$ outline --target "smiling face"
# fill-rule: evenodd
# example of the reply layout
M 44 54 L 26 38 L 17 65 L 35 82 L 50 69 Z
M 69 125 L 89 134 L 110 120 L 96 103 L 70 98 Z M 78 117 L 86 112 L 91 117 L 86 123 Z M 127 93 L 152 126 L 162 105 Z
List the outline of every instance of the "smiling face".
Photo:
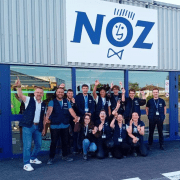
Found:
M 113 89 L 114 95 L 118 95 L 119 89 L 115 87 Z
M 100 92 L 100 95 L 103 99 L 106 95 L 106 92 L 103 88 Z
M 153 90 L 152 94 L 153 92 L 153 96 L 156 100 L 157 99 L 159 95 L 159 91 L 157 90 Z
M 134 123 L 138 122 L 139 117 L 138 113 L 134 112 L 132 115 L 133 122 L 136 122 Z
M 67 93 L 67 97 L 70 99 L 74 98 L 73 97 L 73 92 L 72 91 L 68 91 Z
M 105 120 L 106 116 L 106 112 L 105 111 L 101 111 L 99 115 L 99 116 L 101 120 Z
M 130 91 L 129 93 L 129 97 L 132 99 L 134 99 L 135 95 L 135 92 L 134 91 Z
M 90 118 L 87 114 L 84 119 L 84 125 L 88 125 L 90 122 Z
M 127 30 L 126 26 L 122 23 L 116 23 L 114 27 L 113 28 L 113 35 L 114 39 L 116 39 L 118 41 L 122 41 L 126 38 L 127 34 Z
M 44 94 L 43 89 L 37 88 L 36 89 L 34 93 L 34 97 L 35 95 L 36 100 L 41 100 Z
M 117 117 L 117 119 L 118 123 L 122 123 L 123 121 L 123 117 L 120 113 Z
M 58 90 L 57 88 L 56 95 L 57 100 L 58 99 L 62 99 L 64 96 L 64 90 L 60 88 Z
M 83 94 L 86 95 L 88 93 L 88 89 L 90 89 L 86 86 L 83 86 L 82 89 Z

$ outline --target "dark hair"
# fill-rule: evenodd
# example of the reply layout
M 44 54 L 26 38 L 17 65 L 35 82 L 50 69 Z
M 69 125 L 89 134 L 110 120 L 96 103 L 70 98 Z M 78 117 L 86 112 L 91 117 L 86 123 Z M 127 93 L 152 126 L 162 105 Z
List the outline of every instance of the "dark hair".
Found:
M 99 115 L 102 111 L 106 113 L 105 109 L 101 109 Z
M 67 92 L 73 92 L 73 90 L 72 89 L 68 89 Z
M 112 88 L 113 91 L 115 89 L 113 88 L 120 90 L 119 86 L 118 85 L 114 85 Z
M 156 86 L 155 89 L 154 87 L 152 91 L 157 90 L 158 90 L 159 93 L 159 90 Z
M 90 87 L 86 84 L 84 84 L 83 83 L 82 88 L 84 87 L 88 87 L 88 88 Z
M 88 116 L 90 119 L 90 120 L 89 124 L 92 125 L 93 125 L 92 120 L 91 122 L 91 115 L 87 114 L 86 113 L 83 117 L 83 121 L 81 125 L 84 125 L 85 121 L 84 121 L 86 116 Z
M 106 92 L 106 91 L 105 87 L 100 87 L 99 90 L 99 92 L 103 90 Z
M 54 97 L 56 97 L 56 93 L 58 89 L 62 89 L 64 92 L 64 88 L 59 87 L 55 90 Z
M 134 89 L 130 89 L 129 92 L 130 94 L 130 90 L 131 91 L 135 93 L 135 90 Z

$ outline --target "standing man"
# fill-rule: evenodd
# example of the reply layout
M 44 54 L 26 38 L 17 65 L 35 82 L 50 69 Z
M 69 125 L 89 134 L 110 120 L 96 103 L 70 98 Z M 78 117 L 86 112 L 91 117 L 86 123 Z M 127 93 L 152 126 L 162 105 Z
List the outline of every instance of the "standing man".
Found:
M 146 104 L 146 97 L 144 91 L 140 91 L 140 92 L 142 95 L 142 99 L 136 98 L 135 97 L 135 91 L 134 89 L 130 89 L 129 92 L 129 97 L 125 99 L 125 110 L 124 115 L 125 123 L 128 124 L 132 117 L 132 113 L 137 112 L 140 119 L 141 113 L 140 106 L 142 106 Z
M 73 133 L 73 154 L 77 154 L 78 152 L 78 132 L 74 132 L 74 128 L 75 122 L 72 120 L 74 120 L 73 116 L 70 116 L 70 123 Z M 67 99 L 71 105 L 71 106 L 76 114 L 77 114 L 78 109 L 77 106 L 77 105 L 73 96 L 74 96 L 73 90 L 72 89 L 68 89 L 67 94 Z
M 94 101 L 92 96 L 88 94 L 88 92 L 89 88 L 87 84 L 83 84 L 82 87 L 82 91 L 83 93 L 76 96 L 75 100 L 77 104 L 78 110 L 78 114 L 77 112 L 78 116 L 82 117 L 81 118 L 81 122 L 82 120 L 82 119 L 85 114 L 89 114 L 90 115 L 92 120 L 93 120 L 94 106 Z
M 62 146 L 62 159 L 66 161 L 73 161 L 73 159 L 69 157 L 68 158 L 68 153 L 69 125 L 69 112 L 74 118 L 74 122 L 78 122 L 78 120 L 79 120 L 71 106 L 71 105 L 67 99 L 65 98 L 64 97 L 64 89 L 62 88 L 58 88 L 55 93 L 56 98 L 54 100 L 50 101 L 48 105 L 48 109 L 46 115 L 46 123 L 50 123 L 51 139 L 51 143 L 50 150 L 49 159 L 47 163 L 49 165 L 53 164 L 53 162 L 56 152 L 56 147 L 58 139 L 61 138 Z
M 122 93 L 119 93 L 120 89 L 119 86 L 115 85 L 113 86 L 112 87 L 113 93 L 110 99 L 111 107 L 111 112 L 113 112 L 117 105 L 117 102 L 120 101 L 121 103 L 121 105 L 118 111 L 118 114 L 122 114 L 122 115 L 124 114 L 124 110 L 123 106 L 125 99 L 125 90 L 124 88 L 120 88 L 122 89 Z M 122 86 L 122 84 L 120 81 L 120 86 Z
M 101 87 L 99 91 L 100 95 L 99 97 L 96 92 L 97 88 L 97 86 L 101 83 L 97 80 L 96 79 L 95 84 L 93 91 L 93 96 L 96 103 L 95 114 L 95 120 L 98 120 L 99 118 L 99 116 L 100 112 L 103 108 L 106 112 L 108 118 L 111 114 L 111 107 L 110 109 L 111 104 L 109 99 L 108 99 L 106 95 L 106 91 L 105 88 Z
M 153 98 L 148 101 L 146 107 L 146 113 L 148 117 L 149 121 L 149 135 L 148 142 L 149 148 L 150 150 L 153 142 L 153 135 L 156 124 L 157 124 L 158 133 L 159 135 L 159 139 L 160 149 L 163 150 L 164 150 L 163 143 L 164 145 L 163 130 L 163 123 L 165 118 L 166 112 L 166 105 L 164 100 L 160 98 L 159 97 L 159 90 L 158 88 L 154 88 L 152 92 L 153 94 Z
M 44 116 L 46 105 L 46 104 L 42 102 L 42 98 L 44 93 L 42 88 L 38 87 L 36 88 L 34 93 L 34 97 L 27 97 L 22 94 L 21 85 L 21 83 L 19 79 L 19 77 L 15 83 L 15 84 L 17 88 L 18 96 L 24 103 L 25 105 L 25 110 L 23 113 L 23 117 L 19 125 L 23 127 L 23 157 L 24 165 L 23 169 L 27 171 L 31 171 L 34 170 L 30 163 L 39 164 L 43 163 L 37 159 L 37 155 L 41 148 L 42 140 L 41 133 L 43 129 L 43 123 L 45 116 Z M 32 138 L 34 141 L 34 148 L 31 155 L 31 148 Z

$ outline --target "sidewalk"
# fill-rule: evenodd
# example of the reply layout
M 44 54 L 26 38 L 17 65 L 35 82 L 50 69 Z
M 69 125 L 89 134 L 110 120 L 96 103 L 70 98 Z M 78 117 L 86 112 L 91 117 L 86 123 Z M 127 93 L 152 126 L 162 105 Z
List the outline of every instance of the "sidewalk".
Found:
M 58 154 L 56 157 L 53 165 L 45 165 L 48 159 L 48 155 L 42 156 L 38 158 L 43 161 L 43 165 L 32 165 L 36 169 L 32 172 L 27 172 L 22 169 L 23 167 L 22 159 L 18 159 L 6 160 L 0 161 L 0 180 L 47 180 L 51 179 L 58 180 L 56 179 L 65 180 L 116 180 L 132 178 L 138 177 L 142 180 L 148 180 L 153 179 L 162 180 L 169 179 L 161 175 L 165 173 L 176 171 L 180 171 L 180 141 L 172 141 L 168 142 L 165 142 L 166 151 L 159 150 L 159 144 L 155 142 L 152 150 L 147 157 L 136 157 L 128 156 L 127 158 L 119 160 L 112 158 L 108 158 L 101 160 L 95 158 L 91 159 L 87 162 L 83 160 L 81 155 L 75 156 L 73 162 L 63 162 Z

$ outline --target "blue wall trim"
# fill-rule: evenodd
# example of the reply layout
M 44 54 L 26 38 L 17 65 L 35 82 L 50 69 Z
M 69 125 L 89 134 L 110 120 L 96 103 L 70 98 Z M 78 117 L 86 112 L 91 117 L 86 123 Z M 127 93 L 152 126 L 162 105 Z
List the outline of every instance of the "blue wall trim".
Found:
M 74 67 L 73 66 L 71 70 L 72 84 L 72 88 L 74 92 L 74 98 L 76 95 L 76 68 Z
M 0 136 L 1 142 L 0 140 L 0 145 L 2 149 L 2 153 L 0 153 L 0 159 L 3 158 L 13 157 L 12 156 L 12 137 L 11 124 L 10 117 L 11 113 L 11 109 L 10 90 L 10 65 L 0 65 L 0 101 L 1 99 L 0 107 L 1 113 L 0 118 L 0 122 L 1 132 Z

